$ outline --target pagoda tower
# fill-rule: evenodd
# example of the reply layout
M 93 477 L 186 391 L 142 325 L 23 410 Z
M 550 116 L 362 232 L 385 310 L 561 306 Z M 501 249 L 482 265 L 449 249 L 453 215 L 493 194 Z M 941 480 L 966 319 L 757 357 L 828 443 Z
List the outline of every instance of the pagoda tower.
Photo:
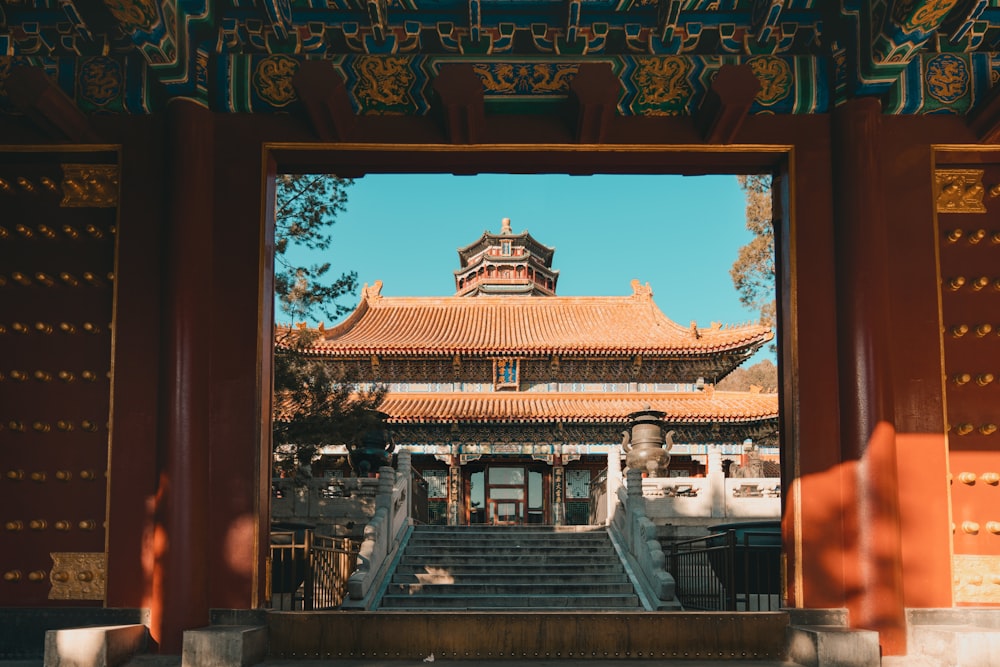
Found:
M 516 235 L 512 232 L 509 218 L 503 218 L 500 235 L 485 231 L 481 237 L 471 244 L 458 250 L 461 268 L 455 271 L 456 296 L 516 295 L 529 296 L 555 296 L 559 272 L 551 267 L 555 249 L 538 243 L 526 230 Z

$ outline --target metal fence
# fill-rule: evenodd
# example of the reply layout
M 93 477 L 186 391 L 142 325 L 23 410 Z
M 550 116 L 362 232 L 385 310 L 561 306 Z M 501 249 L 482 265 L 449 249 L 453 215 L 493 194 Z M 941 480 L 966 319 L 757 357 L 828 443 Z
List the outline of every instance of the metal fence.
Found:
M 781 551 L 780 536 L 773 532 L 746 530 L 728 530 L 703 537 L 669 543 L 668 569 L 675 579 L 677 596 L 685 609 L 725 611 L 764 611 L 779 609 L 781 602 L 780 555 Z
M 347 581 L 357 564 L 358 544 L 348 538 L 334 538 L 315 535 L 311 528 L 286 531 L 272 531 L 267 578 L 268 597 L 272 609 L 288 611 L 330 609 L 339 607 L 346 595 Z

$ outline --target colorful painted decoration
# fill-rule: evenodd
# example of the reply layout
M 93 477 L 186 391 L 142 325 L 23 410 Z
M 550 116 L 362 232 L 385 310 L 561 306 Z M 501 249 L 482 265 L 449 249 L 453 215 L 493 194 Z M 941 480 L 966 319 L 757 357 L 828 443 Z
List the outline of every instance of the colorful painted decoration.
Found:
M 324 59 L 344 79 L 357 113 L 427 115 L 432 105 L 430 83 L 445 62 L 470 63 L 482 81 L 487 104 L 515 105 L 526 113 L 566 94 L 582 62 L 607 62 L 621 81 L 620 115 L 690 115 L 698 108 L 715 72 L 725 63 L 749 63 L 762 87 L 750 113 L 804 114 L 826 112 L 840 100 L 860 95 L 880 95 L 887 113 L 948 113 L 970 109 L 990 89 L 999 68 L 993 62 L 1000 47 L 1000 6 L 985 0 L 843 0 L 833 12 L 818 0 L 661 0 L 604 0 L 569 3 L 568 12 L 552 13 L 546 4 L 470 3 L 456 0 L 373 0 L 366 4 L 335 0 L 266 0 L 213 3 L 202 0 L 103 0 L 113 26 L 94 20 L 92 9 L 77 0 L 12 3 L 4 9 L 5 30 L 0 42 L 0 106 L 6 107 L 3 83 L 15 61 L 40 66 L 87 112 L 144 113 L 157 110 L 173 95 L 198 99 L 217 112 L 262 113 L 289 111 L 298 103 L 291 79 L 303 59 Z

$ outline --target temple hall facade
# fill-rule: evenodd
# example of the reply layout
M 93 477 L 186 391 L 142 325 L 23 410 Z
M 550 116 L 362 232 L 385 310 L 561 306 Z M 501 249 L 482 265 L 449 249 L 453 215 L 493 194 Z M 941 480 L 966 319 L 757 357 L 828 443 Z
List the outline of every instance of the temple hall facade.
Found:
M 777 458 L 778 396 L 772 393 L 716 391 L 714 385 L 774 337 L 765 325 L 681 327 L 659 311 L 650 286 L 633 280 L 631 295 L 606 297 L 563 297 L 556 294 L 557 271 L 552 268 L 554 249 L 540 244 L 528 232 L 513 233 L 506 218 L 499 234 L 488 232 L 458 252 L 461 267 L 455 271 L 456 294 L 446 297 L 383 297 L 381 281 L 364 288 L 360 305 L 338 326 L 322 331 L 308 352 L 337 365 L 365 385 L 384 384 L 389 389 L 381 406 L 396 447 L 409 449 L 414 466 L 428 483 L 429 522 L 446 524 L 590 524 L 592 485 L 600 486 L 610 448 L 621 443 L 631 412 L 659 410 L 673 435 L 671 467 L 662 475 L 699 476 L 705 473 L 709 447 L 718 447 L 731 463 L 743 459 L 745 443 L 756 442 Z M 341 448 L 326 448 L 331 456 L 343 455 Z

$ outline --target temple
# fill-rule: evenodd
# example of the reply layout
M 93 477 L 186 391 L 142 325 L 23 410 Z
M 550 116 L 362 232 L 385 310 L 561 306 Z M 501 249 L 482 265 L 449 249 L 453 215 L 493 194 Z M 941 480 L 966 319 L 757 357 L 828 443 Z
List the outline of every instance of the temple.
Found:
M 554 249 L 540 244 L 526 232 L 514 234 L 505 218 L 500 234 L 484 233 L 480 239 L 460 250 L 454 297 L 384 297 L 380 281 L 364 288 L 360 304 L 340 325 L 323 331 L 307 352 L 339 365 L 361 383 L 389 386 L 382 406 L 396 446 L 411 451 L 413 465 L 428 482 L 429 522 L 455 524 L 590 524 L 591 486 L 606 468 L 609 449 L 620 443 L 631 412 L 658 410 L 674 434 L 670 469 L 663 475 L 692 476 L 705 474 L 709 446 L 718 446 L 731 463 L 741 458 L 745 441 L 758 441 L 777 454 L 778 400 L 777 394 L 715 391 L 716 384 L 773 338 L 773 331 L 762 325 L 684 327 L 668 319 L 655 304 L 651 287 L 634 280 L 629 296 L 565 297 L 555 295 L 557 272 L 552 269 Z M 327 452 L 335 457 L 347 452 L 333 447 Z

